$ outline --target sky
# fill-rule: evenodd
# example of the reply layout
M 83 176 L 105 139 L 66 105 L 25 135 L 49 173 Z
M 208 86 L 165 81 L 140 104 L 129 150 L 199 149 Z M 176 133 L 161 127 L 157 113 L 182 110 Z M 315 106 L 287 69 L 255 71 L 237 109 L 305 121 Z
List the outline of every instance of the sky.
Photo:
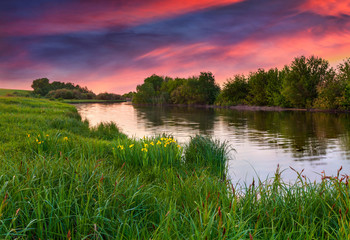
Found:
M 333 66 L 350 56 L 350 0 L 200 0 L 36 0 L 0 0 L 0 88 L 21 89 L 31 89 L 32 80 L 45 77 L 52 81 L 71 82 L 87 87 L 97 93 L 106 91 L 120 94 L 135 90 L 137 85 L 142 83 L 145 78 L 154 74 L 173 77 L 190 77 L 204 71 L 211 71 L 220 85 L 235 74 L 247 74 L 260 68 L 282 67 L 298 56 L 309 56 L 313 55 L 327 59 Z

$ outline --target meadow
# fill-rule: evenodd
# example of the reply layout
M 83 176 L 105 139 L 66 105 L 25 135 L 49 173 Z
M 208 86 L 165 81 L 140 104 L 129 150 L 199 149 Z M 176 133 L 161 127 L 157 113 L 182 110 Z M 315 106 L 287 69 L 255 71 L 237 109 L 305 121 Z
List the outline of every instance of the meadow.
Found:
M 24 90 L 10 89 L 1 89 L 0 87 L 0 96 L 4 96 L 8 95 L 15 96 L 22 96 L 22 97 L 26 96 L 30 96 L 32 92 L 33 91 L 28 90 Z
M 83 121 L 74 106 L 59 102 L 40 99 L 9 97 L 0 97 L 0 239 L 7 239 L 350 239 L 349 211 L 350 203 L 348 177 L 339 170 L 338 175 L 333 177 L 323 175 L 320 183 L 310 182 L 302 173 L 296 172 L 297 180 L 293 183 L 285 183 L 281 177 L 282 170 L 277 169 L 274 177 L 267 179 L 258 179 L 254 182 L 243 185 L 232 185 L 227 176 L 228 151 L 235 147 L 204 136 L 193 136 L 187 145 L 181 147 L 172 136 L 146 136 L 140 139 L 131 138 L 122 133 L 114 123 L 103 123 L 91 129 L 87 121 Z

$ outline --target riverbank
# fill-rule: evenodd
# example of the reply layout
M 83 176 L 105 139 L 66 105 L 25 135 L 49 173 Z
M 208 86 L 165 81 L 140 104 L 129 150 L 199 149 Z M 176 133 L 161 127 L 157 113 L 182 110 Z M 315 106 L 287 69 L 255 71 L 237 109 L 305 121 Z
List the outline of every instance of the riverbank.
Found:
M 180 146 L 171 136 L 148 137 L 137 139 L 130 138 L 122 133 L 114 124 L 102 124 L 90 129 L 87 121 L 83 122 L 75 107 L 68 104 L 40 99 L 22 98 L 2 98 L 0 100 L 0 129 L 2 134 L 0 149 L 0 227 L 0 238 L 51 239 L 85 239 L 90 238 L 113 239 L 117 237 L 123 239 L 318 239 L 345 239 L 350 235 L 348 208 L 350 201 L 348 177 L 340 172 L 337 177 L 323 176 L 322 183 L 311 183 L 298 172 L 299 178 L 295 183 L 285 184 L 278 169 L 273 178 L 257 183 L 246 183 L 246 186 L 234 186 L 225 178 L 226 164 L 225 145 L 199 136 L 192 139 L 188 146 Z
M 104 100 L 88 99 L 65 99 L 67 100 L 63 100 L 60 102 L 69 103 L 115 103 L 128 102 L 125 100 Z
M 329 109 L 316 109 L 312 108 L 308 109 L 298 108 L 285 108 L 277 106 L 258 106 L 242 105 L 228 106 L 212 105 L 190 104 L 137 104 L 133 103 L 133 105 L 138 106 L 155 106 L 176 107 L 185 107 L 206 108 L 227 109 L 229 109 L 241 111 L 276 111 L 274 112 L 291 111 L 312 112 L 319 112 L 340 113 L 349 113 L 350 111 L 349 110 Z

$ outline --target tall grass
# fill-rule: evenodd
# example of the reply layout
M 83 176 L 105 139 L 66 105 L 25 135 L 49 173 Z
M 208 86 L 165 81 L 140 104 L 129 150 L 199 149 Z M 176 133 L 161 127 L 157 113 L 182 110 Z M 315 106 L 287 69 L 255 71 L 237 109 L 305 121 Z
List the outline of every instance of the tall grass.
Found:
M 186 147 L 185 152 L 185 158 L 187 163 L 193 166 L 198 166 L 208 168 L 210 172 L 223 178 L 225 178 L 227 171 L 228 153 L 230 150 L 228 145 L 226 142 L 222 142 L 215 140 L 210 137 L 206 136 L 196 135 L 197 136 L 191 137 L 190 141 Z
M 195 136 L 184 149 L 170 136 L 146 137 L 142 139 L 131 139 L 126 136 L 113 124 L 103 124 L 91 130 L 87 122 L 82 122 L 74 107 L 64 104 L 35 99 L 7 98 L 0 98 L 0 128 L 1 132 L 0 161 L 0 239 L 267 239 L 350 239 L 349 220 L 349 177 L 339 172 L 336 177 L 323 176 L 320 183 L 312 183 L 300 173 L 296 173 L 298 177 L 294 184 L 285 183 L 278 168 L 274 177 L 258 184 L 253 183 L 244 187 L 234 186 L 223 178 L 227 159 L 224 153 L 228 147 L 211 139 Z

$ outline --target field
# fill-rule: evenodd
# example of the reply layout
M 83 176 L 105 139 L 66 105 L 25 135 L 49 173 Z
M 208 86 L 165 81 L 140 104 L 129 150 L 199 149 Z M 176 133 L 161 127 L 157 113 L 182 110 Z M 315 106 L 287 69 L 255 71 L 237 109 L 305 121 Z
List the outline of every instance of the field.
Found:
M 141 139 L 130 138 L 124 134 L 112 123 L 104 123 L 89 129 L 89 123 L 82 120 L 75 107 L 61 102 L 27 98 L 0 97 L 0 239 L 350 239 L 349 216 L 348 212 L 350 203 L 348 177 L 339 170 L 338 176 L 334 177 L 323 176 L 322 183 L 312 183 L 300 173 L 295 172 L 299 179 L 293 184 L 285 184 L 280 176 L 281 172 L 277 169 L 274 178 L 248 183 L 244 186 L 233 186 L 226 177 L 227 165 L 227 154 L 232 147 L 207 137 L 196 136 L 185 146 L 181 146 L 170 136 L 146 136 Z
M 12 95 L 13 96 L 28 96 L 30 95 L 32 91 L 28 90 L 23 90 L 7 89 L 0 89 L 0 96 Z

